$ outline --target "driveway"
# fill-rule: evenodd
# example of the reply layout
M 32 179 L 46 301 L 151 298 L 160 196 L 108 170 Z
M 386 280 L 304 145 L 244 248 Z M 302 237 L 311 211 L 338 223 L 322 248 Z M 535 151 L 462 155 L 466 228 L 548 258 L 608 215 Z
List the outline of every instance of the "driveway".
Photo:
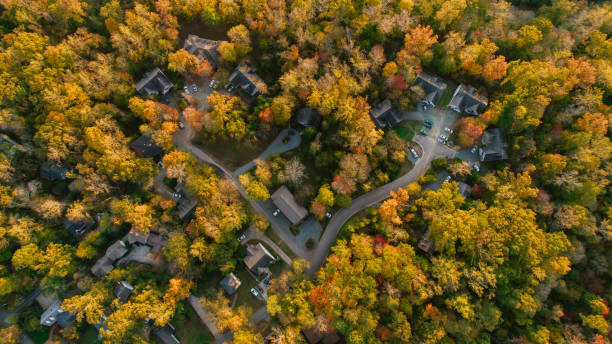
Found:
M 277 137 L 266 149 L 263 153 L 262 153 L 255 159 L 242 166 L 232 173 L 237 177 L 247 172 L 255 166 L 254 161 L 258 159 L 261 160 L 266 160 L 270 155 L 282 153 L 296 148 L 300 145 L 301 141 L 301 134 L 294 129 L 289 128 L 281 131 Z M 285 138 L 289 138 L 287 142 L 283 142 Z
M 411 183 L 414 182 L 428 170 L 432 160 L 439 157 L 447 157 L 451 158 L 455 156 L 455 151 L 447 147 L 436 142 L 435 140 L 444 128 L 452 120 L 445 117 L 451 114 L 444 110 L 435 109 L 427 112 L 422 116 L 427 117 L 432 112 L 431 118 L 433 125 L 429 136 L 416 135 L 414 141 L 423 148 L 423 155 L 416 162 L 412 170 L 391 182 L 380 187 L 371 192 L 354 199 L 351 204 L 350 208 L 340 210 L 334 214 L 324 232 L 319 243 L 313 253 L 311 261 L 311 267 L 309 271 L 309 276 L 313 276 L 316 271 L 322 266 L 341 228 L 348 219 L 359 211 L 382 201 L 390 196 L 390 192 L 406 186 Z M 415 113 L 409 116 L 417 116 Z

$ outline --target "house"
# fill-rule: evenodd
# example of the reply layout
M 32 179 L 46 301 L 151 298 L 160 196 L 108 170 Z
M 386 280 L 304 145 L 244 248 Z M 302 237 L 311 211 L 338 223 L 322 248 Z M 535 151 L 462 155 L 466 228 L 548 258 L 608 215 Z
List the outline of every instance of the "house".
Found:
M 503 131 L 499 128 L 495 128 L 493 129 L 489 129 L 484 131 L 481 138 L 481 142 L 482 146 L 479 150 L 480 161 L 486 162 L 487 161 L 491 161 L 504 160 L 508 158 L 508 144 L 505 138 Z
M 152 329 L 151 333 L 151 337 L 163 344 L 180 344 L 180 341 L 175 337 L 174 332 L 175 334 L 175 327 L 169 323 L 162 327 L 156 327 Z
M 230 295 L 232 295 L 237 291 L 241 284 L 241 281 L 232 273 L 231 273 L 223 279 L 220 283 L 223 289 Z
M 458 193 L 464 197 L 464 198 L 468 198 L 471 195 L 472 187 L 466 183 L 460 182 L 458 184 Z
M 190 53 L 195 56 L 200 60 L 207 60 L 215 69 L 219 64 L 221 55 L 218 50 L 218 48 L 222 41 L 209 40 L 195 35 L 189 34 L 184 43 L 184 49 Z
M 241 89 L 245 94 L 252 97 L 259 93 L 263 93 L 267 87 L 261 78 L 256 74 L 254 69 L 251 68 L 244 64 L 240 64 L 228 78 L 229 85 L 232 89 L 237 88 Z
M 149 237 L 150 232 L 148 231 L 145 232 L 135 227 L 132 227 L 128 233 L 122 238 L 122 241 L 131 245 L 139 244 L 142 245 L 146 245 Z
M 424 108 L 433 108 L 437 103 L 446 89 L 447 87 L 446 83 L 439 77 L 430 75 L 424 72 L 420 72 L 416 77 L 412 84 L 412 87 L 417 86 L 421 88 L 424 92 L 424 97 L 422 101 Z
M 43 312 L 40 318 L 40 324 L 46 326 L 52 326 L 57 322 L 62 328 L 66 328 L 76 320 L 76 317 L 72 314 L 62 309 L 57 299 L 52 305 Z
M 289 220 L 294 225 L 299 223 L 307 216 L 308 212 L 305 208 L 298 204 L 293 196 L 287 187 L 288 186 L 283 185 L 272 194 L 271 198 L 274 204 Z
M 462 114 L 462 112 L 476 116 L 482 113 L 488 105 L 488 99 L 478 93 L 474 87 L 468 85 L 460 84 L 455 91 L 448 106 L 453 110 Z
M 129 297 L 134 289 L 134 288 L 131 284 L 126 281 L 118 281 L 114 291 L 114 295 L 122 302 L 123 302 L 127 301 Z
M 256 276 L 260 276 L 265 273 L 270 273 L 269 268 L 270 264 L 276 259 L 260 242 L 256 245 L 248 245 L 246 251 L 247 249 L 247 255 L 244 259 L 244 262 L 247 268 Z
M 94 265 L 91 269 L 91 271 L 95 276 L 100 277 L 104 276 L 114 269 L 113 263 L 123 256 L 128 252 L 127 248 L 125 244 L 122 240 L 118 240 L 107 248 L 105 255 L 98 259 Z
M 153 95 L 164 95 L 170 92 L 173 86 L 171 82 L 167 77 L 158 67 L 149 72 L 145 74 L 143 78 L 136 84 L 136 90 L 144 97 L 149 97 Z
M 156 156 L 162 153 L 162 149 L 157 145 L 149 135 L 142 135 L 131 143 L 130 147 L 135 151 L 136 155 L 142 158 L 151 158 Z
M 311 107 L 303 107 L 296 112 L 295 118 L 295 122 L 305 127 L 316 126 L 320 123 L 321 117 L 317 110 Z
M 180 183 L 175 188 L 176 193 L 180 196 L 177 201 L 177 210 L 179 217 L 182 221 L 188 222 L 190 220 L 195 217 L 195 211 L 197 204 L 197 200 L 193 197 L 189 193 L 184 184 Z
M 40 170 L 40 174 L 42 178 L 47 180 L 51 182 L 58 181 L 62 181 L 68 179 L 68 173 L 70 172 L 70 168 L 67 165 L 50 163 L 51 162 L 46 162 L 41 165 Z
M 101 334 L 100 331 L 101 329 L 108 330 L 108 326 L 103 322 L 105 322 L 107 318 L 106 316 L 102 316 L 99 321 L 98 323 L 93 325 L 98 331 L 98 337 L 97 335 L 98 341 L 102 342 L 104 339 Z
M 389 99 L 385 99 L 384 101 L 375 106 L 370 110 L 370 114 L 377 128 L 382 129 L 386 129 L 391 128 L 401 121 L 400 115 L 397 112 L 393 107 Z
M 418 240 L 417 246 L 419 249 L 425 253 L 429 254 L 433 254 L 435 248 L 435 244 L 434 241 L 429 239 L 429 231 L 427 231 L 419 241 Z
M 63 219 L 63 224 L 66 230 L 74 236 L 80 236 L 85 233 L 95 225 L 94 219 L 89 218 L 73 221 L 67 218 Z
M 334 344 L 339 343 L 341 339 L 335 330 L 329 328 L 326 330 L 322 330 L 316 327 L 316 325 L 308 329 L 303 330 L 302 332 L 306 340 L 309 344 L 320 344 L 318 343 L 327 344 Z
M 162 234 L 156 231 L 150 231 L 147 238 L 146 245 L 150 246 L 151 248 L 151 252 L 157 253 L 161 252 L 161 250 L 166 244 L 168 237 L 166 234 Z

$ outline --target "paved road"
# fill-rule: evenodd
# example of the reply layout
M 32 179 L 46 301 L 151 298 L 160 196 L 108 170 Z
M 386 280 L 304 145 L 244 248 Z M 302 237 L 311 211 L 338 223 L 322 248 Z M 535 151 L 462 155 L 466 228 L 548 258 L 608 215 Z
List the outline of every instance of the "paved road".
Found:
M 263 160 L 267 159 L 271 155 L 285 152 L 296 148 L 300 145 L 301 141 L 301 134 L 294 129 L 289 128 L 281 131 L 275 140 L 268 146 L 264 152 L 259 155 L 256 159 L 250 161 L 233 172 L 233 175 L 237 177 L 247 172 L 255 166 L 255 162 L 254 161 L 258 159 Z M 289 137 L 289 141 L 286 143 L 282 142 L 285 137 Z
M 242 245 L 246 245 L 248 241 L 255 240 L 261 241 L 272 248 L 287 265 L 292 266 L 292 259 L 274 242 L 268 237 L 264 235 L 257 233 L 250 229 L 245 233 L 246 239 L 241 242 Z
M 414 141 L 422 147 L 423 155 L 409 172 L 371 192 L 354 199 L 351 204 L 350 208 L 341 210 L 335 213 L 326 228 L 319 242 L 312 255 L 311 266 L 308 272 L 310 278 L 322 266 L 336 238 L 344 223 L 352 216 L 361 210 L 371 206 L 382 201 L 390 196 L 390 192 L 414 182 L 428 170 L 432 160 L 439 157 L 454 157 L 455 152 L 447 147 L 437 143 L 433 138 L 439 135 L 444 118 L 440 118 L 439 121 L 434 121 L 434 127 L 430 130 L 431 136 L 416 135 Z
M 30 305 L 35 299 L 42 291 L 39 287 L 25 297 L 21 303 L 11 310 L 6 311 L 4 310 L 0 310 L 0 325 L 4 326 L 8 326 L 11 324 L 6 323 L 6 319 L 14 314 L 18 314 L 22 309 Z

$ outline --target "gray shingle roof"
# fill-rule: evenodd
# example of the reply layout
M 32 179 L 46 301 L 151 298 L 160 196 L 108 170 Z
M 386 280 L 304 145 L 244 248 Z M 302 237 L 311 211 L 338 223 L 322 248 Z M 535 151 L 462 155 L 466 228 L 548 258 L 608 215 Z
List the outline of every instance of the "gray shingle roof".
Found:
M 195 35 L 189 34 L 184 43 L 184 49 L 190 53 L 194 55 L 200 59 L 205 59 L 209 61 L 213 67 L 217 67 L 221 58 L 218 48 L 222 41 L 210 40 Z
M 505 136 L 503 132 L 500 128 L 491 129 L 485 130 L 482 136 L 481 141 L 482 146 L 479 150 L 480 158 L 481 161 L 489 161 L 504 160 L 508 158 L 508 152 L 507 154 L 508 144 L 506 141 Z
M 107 248 L 105 255 L 98 259 L 94 265 L 91 269 L 91 271 L 94 275 L 99 277 L 103 276 L 107 274 L 114 269 L 113 263 L 120 258 L 125 255 L 128 251 L 124 242 L 120 239 Z
M 470 196 L 472 189 L 472 187 L 466 183 L 460 182 L 458 184 L 458 193 L 464 197 L 464 198 L 468 198 Z
M 272 194 L 271 198 L 276 207 L 278 207 L 285 216 L 294 224 L 296 224 L 300 222 L 307 216 L 308 212 L 307 210 L 296 202 L 295 199 L 287 187 L 288 186 L 283 185 Z
M 82 235 L 95 225 L 95 223 L 92 218 L 88 218 L 81 220 L 77 221 L 73 221 L 66 218 L 63 220 L 63 224 L 66 230 L 76 237 Z
M 158 67 L 149 72 L 145 74 L 143 78 L 136 84 L 136 90 L 144 97 L 148 97 L 152 95 L 163 95 L 168 93 L 172 89 L 173 85 L 171 81 L 167 77 Z
M 396 111 L 393 107 L 391 102 L 389 99 L 385 99 L 385 100 L 370 109 L 370 114 L 375 124 L 379 129 L 384 129 L 391 128 L 401 121 L 400 115 Z
M 62 328 L 66 328 L 76 320 L 76 317 L 72 314 L 62 309 L 57 299 L 52 305 L 43 312 L 40 318 L 40 324 L 46 326 L 51 326 L 57 322 Z
M 142 135 L 139 137 L 130 144 L 130 146 L 136 153 L 136 155 L 142 158 L 151 158 L 156 156 L 162 153 L 162 148 L 157 145 L 149 135 Z
M 296 112 L 295 121 L 299 124 L 305 127 L 312 126 L 316 126 L 320 120 L 320 116 L 317 110 L 311 107 L 303 107 Z
M 195 216 L 195 211 L 197 204 L 197 200 L 189 193 L 184 184 L 179 184 L 175 187 L 175 191 L 181 195 L 181 197 L 177 202 L 177 210 L 179 217 L 182 221 L 188 221 Z
M 126 281 L 119 281 L 116 286 L 113 294 L 123 302 L 127 301 L 127 300 L 131 294 L 134 289 L 134 288 L 131 284 Z
M 232 273 L 231 273 L 223 279 L 220 283 L 220 284 L 227 293 L 231 295 L 235 293 L 241 285 L 241 281 Z
M 174 336 L 175 328 L 169 323 L 164 326 L 160 328 L 161 327 L 155 327 L 151 332 L 151 336 L 159 340 L 164 344 L 180 344 L 180 341 Z
M 268 271 L 269 265 L 276 259 L 260 242 L 256 245 L 247 245 L 247 255 L 244 259 L 244 262 L 247 267 L 254 275 L 258 276 Z
M 488 99 L 484 96 L 479 94 L 474 87 L 464 84 L 460 84 L 456 89 L 451 100 L 449 104 L 449 108 L 453 110 L 461 113 L 462 112 L 476 116 L 477 116 L 484 111 L 488 104 Z
M 229 83 L 235 88 L 239 88 L 243 90 L 247 95 L 251 96 L 255 96 L 259 92 L 261 92 L 261 86 L 265 86 L 265 84 L 261 78 L 255 73 L 253 69 L 244 64 L 240 64 L 228 78 Z
M 49 181 L 66 180 L 67 178 L 67 174 L 70 170 L 70 167 L 67 165 L 51 163 L 52 162 L 46 162 L 41 165 L 40 170 L 40 174 L 42 178 Z
M 424 90 L 425 96 L 423 102 L 427 105 L 431 106 L 435 106 L 441 97 L 447 87 L 446 83 L 439 77 L 430 75 L 424 72 L 420 72 L 416 77 L 411 86 L 418 86 Z

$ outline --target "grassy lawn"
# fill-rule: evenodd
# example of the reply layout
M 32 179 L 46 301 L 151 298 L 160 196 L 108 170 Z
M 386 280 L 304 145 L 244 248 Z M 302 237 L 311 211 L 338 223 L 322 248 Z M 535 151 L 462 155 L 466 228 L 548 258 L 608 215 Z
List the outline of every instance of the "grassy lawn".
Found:
M 235 141 L 220 138 L 214 141 L 207 140 L 201 135 L 194 141 L 199 145 L 212 154 L 214 158 L 230 169 L 234 170 L 252 160 L 261 154 L 276 137 L 272 134 L 268 140 L 261 140 L 255 139 L 251 140 L 245 139 L 244 142 L 239 143 Z
M 213 337 L 194 311 L 190 305 L 185 305 L 185 316 L 179 320 L 173 320 L 172 322 L 176 329 L 176 337 L 180 340 L 182 344 L 213 344 Z
M 455 89 L 455 87 L 450 87 L 450 84 L 449 87 L 446 88 L 437 105 L 437 107 L 443 108 L 447 107 L 452 97 L 452 95 Z
M 422 121 L 403 121 L 394 127 L 393 129 L 398 136 L 406 141 L 411 141 L 414 136 L 422 126 Z
M 82 333 L 79 337 L 78 343 L 81 344 L 86 344 L 99 343 L 98 339 L 97 338 L 98 334 L 98 330 L 93 326 L 91 325 L 87 325 L 84 329 Z
M 283 250 L 292 260 L 296 258 L 296 256 L 293 252 L 283 240 L 279 238 L 277 234 L 275 233 L 273 229 L 269 229 L 265 234 L 267 236 Z
M 244 266 L 240 266 L 234 273 L 241 281 L 242 283 L 237 292 L 238 298 L 236 304 L 238 306 L 242 305 L 250 308 L 253 312 L 264 305 L 264 303 L 258 300 L 255 296 L 251 294 L 250 289 L 255 287 L 257 284 L 256 280 L 251 276 Z

